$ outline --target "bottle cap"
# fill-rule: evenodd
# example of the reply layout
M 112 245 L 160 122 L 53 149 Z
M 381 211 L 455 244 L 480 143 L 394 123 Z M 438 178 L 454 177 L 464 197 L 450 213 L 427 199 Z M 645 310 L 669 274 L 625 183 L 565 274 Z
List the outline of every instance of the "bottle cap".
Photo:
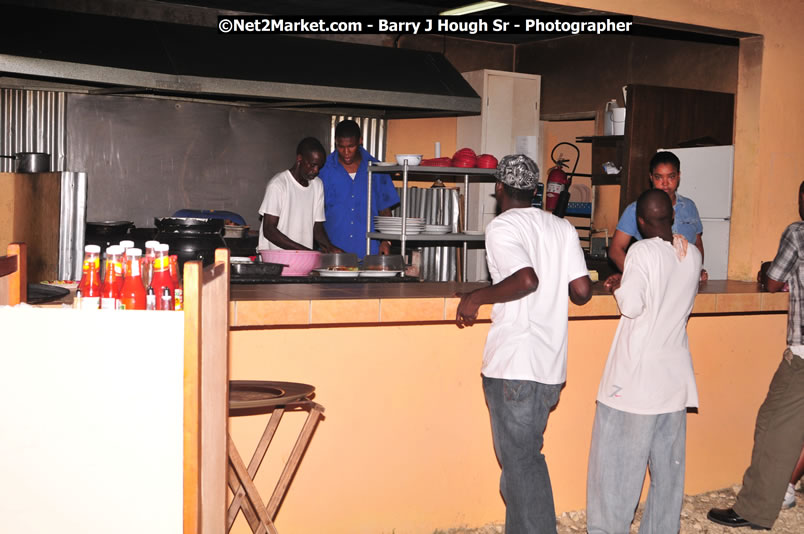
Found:
M 145 248 L 155 248 L 158 244 L 159 246 L 160 242 L 155 240 L 150 240 L 145 242 Z
M 142 255 L 142 250 L 138 248 L 129 248 L 127 249 L 126 250 L 126 254 L 129 256 L 133 257 L 137 257 Z
M 130 248 L 134 247 L 134 242 L 130 240 L 124 240 L 120 241 L 119 246 L 123 247 L 124 250 Z
M 119 255 L 124 253 L 124 250 L 121 246 L 117 245 L 114 245 L 107 247 L 106 252 L 107 255 L 114 254 Z
M 164 252 L 169 252 L 169 245 L 167 244 L 160 244 L 155 247 L 156 252 L 157 251 Z
M 152 286 L 148 286 L 147 291 L 147 295 L 152 296 L 156 295 L 155 294 L 154 288 Z
M 170 290 L 168 287 L 164 287 L 163 290 L 163 295 L 162 293 L 163 298 L 170 298 L 171 294 L 170 295 Z
M 86 253 L 100 253 L 101 249 L 99 245 L 95 245 L 91 244 L 90 245 L 86 245 L 84 249 Z

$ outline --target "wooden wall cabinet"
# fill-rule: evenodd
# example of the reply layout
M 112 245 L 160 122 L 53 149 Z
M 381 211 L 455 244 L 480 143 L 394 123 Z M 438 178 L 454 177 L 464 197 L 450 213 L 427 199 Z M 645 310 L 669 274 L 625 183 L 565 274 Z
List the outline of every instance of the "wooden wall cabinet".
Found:
M 713 145 L 733 145 L 734 95 L 729 93 L 644 85 L 629 85 L 627 89 L 626 116 L 623 151 L 623 168 L 621 172 L 620 213 L 644 191 L 650 187 L 649 177 L 649 161 L 659 148 L 678 148 L 682 146 Z M 593 167 L 593 174 L 601 169 Z M 593 165 L 595 159 L 593 142 Z

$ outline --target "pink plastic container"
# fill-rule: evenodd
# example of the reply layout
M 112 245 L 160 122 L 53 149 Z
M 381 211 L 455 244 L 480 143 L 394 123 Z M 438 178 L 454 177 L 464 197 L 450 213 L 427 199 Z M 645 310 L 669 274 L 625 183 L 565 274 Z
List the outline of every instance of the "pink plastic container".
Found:
M 282 276 L 306 276 L 314 269 L 320 267 L 321 257 L 321 253 L 317 251 L 289 250 L 259 250 L 260 254 L 264 262 L 283 264 L 287 266 L 283 268 Z

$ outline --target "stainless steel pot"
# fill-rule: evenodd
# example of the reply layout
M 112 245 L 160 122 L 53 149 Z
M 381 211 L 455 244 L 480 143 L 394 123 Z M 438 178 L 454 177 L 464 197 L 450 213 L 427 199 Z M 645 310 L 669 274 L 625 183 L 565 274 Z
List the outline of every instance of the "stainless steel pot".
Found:
M 21 173 L 33 173 L 50 172 L 50 155 L 46 153 L 36 152 L 21 152 L 11 156 L 0 156 L 0 157 L 14 159 L 14 172 Z

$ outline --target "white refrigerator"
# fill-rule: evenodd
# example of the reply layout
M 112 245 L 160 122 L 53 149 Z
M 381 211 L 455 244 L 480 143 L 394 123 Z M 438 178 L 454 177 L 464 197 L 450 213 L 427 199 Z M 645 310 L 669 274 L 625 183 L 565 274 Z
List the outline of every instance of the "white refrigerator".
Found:
M 681 164 L 681 178 L 677 193 L 694 201 L 697 207 L 703 226 L 702 240 L 704 247 L 704 266 L 708 272 L 710 279 L 726 279 L 727 275 L 733 174 L 734 150 L 733 145 L 674 149 L 665 149 L 677 155 Z

